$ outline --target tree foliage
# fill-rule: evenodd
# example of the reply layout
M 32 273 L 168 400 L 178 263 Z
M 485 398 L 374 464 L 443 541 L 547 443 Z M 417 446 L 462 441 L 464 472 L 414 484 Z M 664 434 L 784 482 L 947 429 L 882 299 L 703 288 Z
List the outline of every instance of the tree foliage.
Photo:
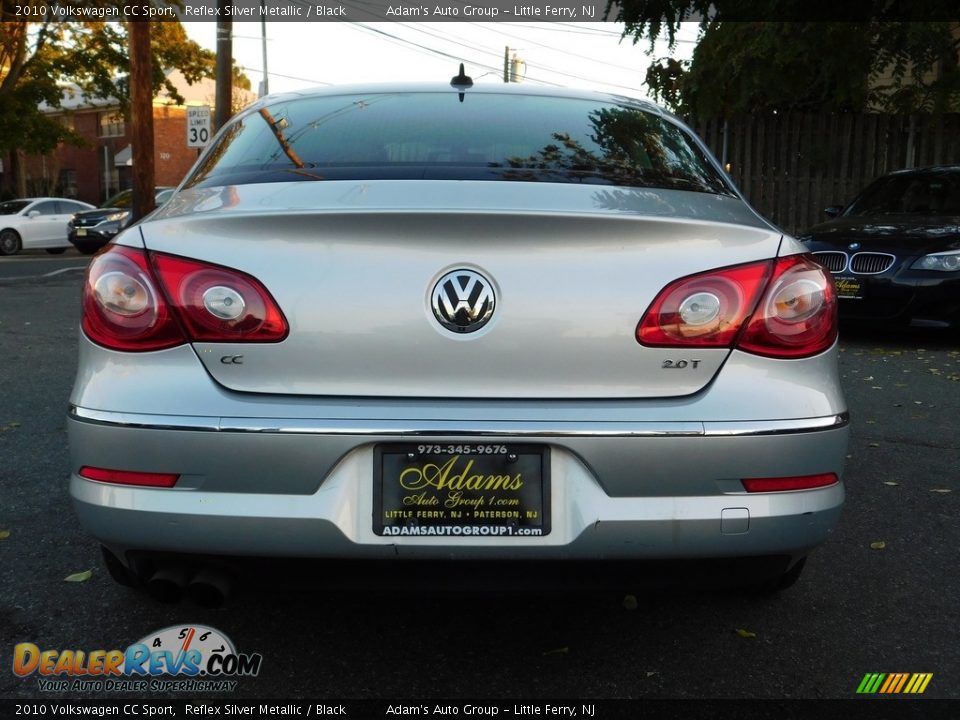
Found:
M 61 21 L 48 17 L 42 22 L 26 22 L 12 19 L 14 2 L 2 0 L 2 23 L 0 27 L 0 151 L 19 150 L 34 153 L 50 152 L 61 141 L 77 142 L 79 138 L 67 127 L 39 110 L 41 103 L 53 108 L 62 106 L 64 87 L 70 87 L 88 99 L 114 99 L 125 114 L 130 101 L 128 44 L 126 23 L 94 21 Z M 153 55 L 153 85 L 155 94 L 164 89 L 172 99 L 181 103 L 183 99 L 164 75 L 164 69 L 179 69 L 189 83 L 214 76 L 215 55 L 188 38 L 179 22 L 151 22 L 151 44 Z
M 757 111 L 860 111 L 871 109 L 893 112 L 941 112 L 960 109 L 960 22 L 949 20 L 960 12 L 939 0 L 923 4 L 922 9 L 898 0 L 852 0 L 830 6 L 825 3 L 764 0 L 620 0 L 616 16 L 625 23 L 625 37 L 650 41 L 648 53 L 652 54 L 655 40 L 665 38 L 673 48 L 681 22 L 698 22 L 701 34 L 691 62 L 683 62 L 670 57 L 656 58 L 647 73 L 647 83 L 655 98 L 681 114 L 705 117 Z M 808 18 L 825 18 L 814 23 Z

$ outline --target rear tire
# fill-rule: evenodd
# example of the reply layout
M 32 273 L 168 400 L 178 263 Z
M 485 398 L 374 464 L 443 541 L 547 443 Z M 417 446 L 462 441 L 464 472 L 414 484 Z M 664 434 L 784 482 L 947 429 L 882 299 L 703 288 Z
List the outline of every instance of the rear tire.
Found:
M 22 248 L 22 244 L 20 236 L 15 230 L 9 229 L 0 230 L 0 255 L 4 256 L 17 254 Z

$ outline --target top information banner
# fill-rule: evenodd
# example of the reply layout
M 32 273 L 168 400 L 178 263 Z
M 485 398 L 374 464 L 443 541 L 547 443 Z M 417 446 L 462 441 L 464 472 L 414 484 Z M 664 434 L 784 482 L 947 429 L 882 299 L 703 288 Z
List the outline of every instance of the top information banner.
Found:
M 604 1 L 572 0 L 442 0 L 431 2 L 412 0 L 185 0 L 178 2 L 151 0 L 140 2 L 110 2 L 38 3 L 34 1 L 22 4 L 13 3 L 13 11 L 4 13 L 4 20 L 41 21 L 47 20 L 70 21 L 148 21 L 215 22 L 221 20 L 241 22 L 265 21 L 272 22 L 322 22 L 327 21 L 360 22 L 408 21 L 482 21 L 486 22 L 539 21 L 613 22 L 618 16 L 618 8 Z

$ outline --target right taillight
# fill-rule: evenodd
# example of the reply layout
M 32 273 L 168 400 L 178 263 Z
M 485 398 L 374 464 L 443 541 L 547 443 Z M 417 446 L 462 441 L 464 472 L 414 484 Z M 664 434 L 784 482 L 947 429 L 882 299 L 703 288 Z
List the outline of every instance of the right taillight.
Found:
M 660 292 L 637 326 L 636 337 L 641 344 L 653 347 L 692 347 L 737 348 L 754 354 L 779 358 L 800 358 L 818 354 L 832 345 L 837 335 L 837 304 L 833 280 L 826 270 L 805 255 L 794 255 L 778 259 L 725 268 L 684 278 L 673 283 Z
M 288 325 L 279 307 L 267 291 L 255 278 L 233 269 L 153 252 L 149 257 L 141 250 L 113 245 L 92 261 L 88 269 L 84 291 L 82 328 L 91 340 L 108 348 L 127 351 L 144 351 L 164 349 L 192 341 L 223 342 L 277 342 L 287 337 Z
M 797 358 L 813 356 L 829 348 L 837 339 L 837 301 L 834 283 L 828 271 L 807 256 L 797 255 L 778 259 L 772 278 L 761 301 L 746 327 L 737 345 L 739 349 L 759 355 L 780 358 Z

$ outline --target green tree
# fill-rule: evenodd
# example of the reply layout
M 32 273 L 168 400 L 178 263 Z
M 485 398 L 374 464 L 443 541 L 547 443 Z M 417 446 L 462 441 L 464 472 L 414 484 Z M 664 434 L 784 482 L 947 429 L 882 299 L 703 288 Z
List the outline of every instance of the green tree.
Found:
M 861 111 L 869 108 L 898 112 L 941 112 L 960 109 L 960 74 L 957 57 L 960 50 L 960 22 L 928 18 L 948 18 L 960 15 L 940 0 L 916 8 L 890 0 L 853 0 L 833 8 L 809 2 L 780 2 L 749 0 L 621 0 L 616 18 L 625 22 L 625 37 L 650 40 L 649 54 L 656 39 L 667 38 L 672 48 L 681 22 L 698 21 L 701 35 L 691 61 L 685 63 L 669 57 L 654 59 L 646 78 L 654 97 L 682 114 L 706 117 L 758 111 Z M 809 22 L 808 17 L 829 17 L 829 21 Z
M 21 1 L 2 0 L 2 22 L 0 26 L 0 153 L 10 156 L 16 167 L 18 153 L 44 154 L 51 151 L 61 142 L 80 143 L 80 138 L 72 130 L 38 109 L 42 103 L 54 108 L 62 106 L 64 87 L 71 86 L 87 98 L 114 98 L 126 114 L 130 100 L 127 26 L 124 22 L 63 21 L 46 14 L 41 22 L 25 22 L 17 17 L 15 8 L 25 6 Z M 215 55 L 188 38 L 180 22 L 151 22 L 153 83 L 155 95 L 164 89 L 174 101 L 183 102 L 182 97 L 164 75 L 164 70 L 176 69 L 182 72 L 189 84 L 215 75 Z M 32 0 L 38 9 L 46 3 Z M 114 0 L 95 4 L 108 5 Z M 18 186 L 17 195 L 24 190 Z

